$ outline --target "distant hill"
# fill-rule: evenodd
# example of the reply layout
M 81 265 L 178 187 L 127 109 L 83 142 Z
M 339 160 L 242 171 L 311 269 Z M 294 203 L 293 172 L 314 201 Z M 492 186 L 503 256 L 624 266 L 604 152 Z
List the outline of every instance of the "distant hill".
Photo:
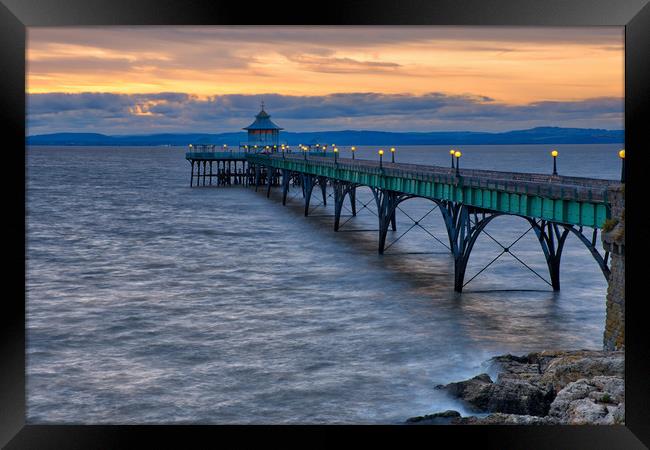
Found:
M 347 130 L 343 131 L 307 132 L 282 132 L 281 139 L 291 145 L 306 144 L 313 142 L 334 143 L 341 145 L 477 145 L 497 144 L 501 145 L 514 144 L 579 144 L 602 143 L 624 143 L 624 130 L 587 129 L 550 127 L 538 127 L 532 129 L 493 133 L 483 132 L 392 132 Z M 27 145 L 92 146 L 157 146 L 161 145 L 184 146 L 191 143 L 198 144 L 236 145 L 246 140 L 246 134 L 242 132 L 210 134 L 203 133 L 135 135 L 110 136 L 96 133 L 60 133 L 28 136 Z

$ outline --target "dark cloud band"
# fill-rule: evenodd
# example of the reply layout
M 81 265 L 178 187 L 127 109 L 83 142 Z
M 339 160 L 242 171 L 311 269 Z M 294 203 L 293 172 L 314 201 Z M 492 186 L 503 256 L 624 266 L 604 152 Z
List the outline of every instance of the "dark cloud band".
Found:
M 58 132 L 97 132 L 109 134 L 144 134 L 162 132 L 219 132 L 236 131 L 246 125 L 258 110 L 260 99 L 264 100 L 274 120 L 290 131 L 314 131 L 356 129 L 388 131 L 438 131 L 443 130 L 502 131 L 535 126 L 554 126 L 615 129 L 623 129 L 623 99 L 607 97 L 573 101 L 546 101 L 520 105 L 508 105 L 484 96 L 463 96 L 432 93 L 424 95 L 361 93 L 334 94 L 319 96 L 292 96 L 275 94 L 255 95 L 234 94 L 202 98 L 182 93 L 134 94 L 95 93 L 46 93 L 28 95 L 28 131 L 29 135 Z

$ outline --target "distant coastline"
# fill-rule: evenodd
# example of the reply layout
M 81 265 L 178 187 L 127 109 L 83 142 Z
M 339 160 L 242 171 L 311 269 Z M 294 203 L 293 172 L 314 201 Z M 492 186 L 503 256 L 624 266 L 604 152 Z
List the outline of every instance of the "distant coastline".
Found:
M 357 131 L 352 130 L 313 132 L 282 132 L 282 139 L 291 145 L 306 144 L 311 142 L 334 143 L 341 146 L 348 145 L 521 145 L 546 144 L 550 145 L 563 144 L 612 144 L 624 142 L 624 130 L 616 130 L 547 127 L 539 127 L 531 129 L 492 133 L 488 132 L 450 131 L 426 132 L 403 132 Z M 92 146 L 184 146 L 190 143 L 199 143 L 221 145 L 235 145 L 246 140 L 246 135 L 243 131 L 229 133 L 174 133 L 139 135 L 107 135 L 95 133 L 59 133 L 28 136 L 26 140 L 27 145 Z

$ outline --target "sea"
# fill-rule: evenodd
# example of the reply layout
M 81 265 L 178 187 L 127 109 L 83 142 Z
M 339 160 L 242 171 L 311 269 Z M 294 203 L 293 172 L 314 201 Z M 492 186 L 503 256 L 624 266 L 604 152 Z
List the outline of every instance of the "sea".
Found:
M 570 234 L 562 256 L 561 291 L 554 292 L 547 282 L 548 273 L 539 242 L 526 220 L 512 216 L 498 217 L 488 225 L 471 254 L 462 295 L 453 291 L 453 263 L 441 214 L 429 200 L 413 199 L 402 203 L 397 213 L 397 231 L 388 231 L 386 254 L 378 255 L 376 208 L 369 189 L 358 189 L 358 215 L 352 218 L 346 202 L 339 232 L 333 230 L 333 197 L 324 206 L 315 188 L 309 217 L 304 217 L 301 190 L 291 189 L 287 206 L 282 207 L 279 187 L 267 199 L 265 191 L 239 186 L 190 188 L 190 167 L 182 147 L 67 147 L 45 146 L 26 149 L 26 251 L 27 423 L 38 424 L 400 424 L 410 417 L 450 409 L 469 414 L 462 405 L 435 389 L 436 385 L 462 380 L 490 370 L 486 362 L 491 356 L 554 349 L 599 349 L 602 345 L 605 317 L 606 279 L 585 246 Z M 550 147 L 544 145 L 462 146 L 461 168 L 551 173 Z M 621 168 L 616 144 L 558 146 L 557 170 L 561 174 L 618 180 Z M 396 161 L 450 166 L 449 146 L 397 146 Z M 376 147 L 358 147 L 356 158 L 377 159 Z M 340 156 L 349 157 L 349 147 L 341 146 Z

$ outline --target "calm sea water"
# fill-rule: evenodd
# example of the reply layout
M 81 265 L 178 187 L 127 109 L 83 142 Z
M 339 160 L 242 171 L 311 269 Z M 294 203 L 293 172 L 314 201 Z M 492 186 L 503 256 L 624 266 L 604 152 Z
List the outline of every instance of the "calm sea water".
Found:
M 562 260 L 562 289 L 559 293 L 506 253 L 467 285 L 462 295 L 453 292 L 453 259 L 445 247 L 446 235 L 439 211 L 430 212 L 433 203 L 416 199 L 403 203 L 397 217 L 398 231 L 389 233 L 387 244 L 402 236 L 383 256 L 376 254 L 377 224 L 369 191 L 359 190 L 359 214 L 334 233 L 332 199 L 324 209 L 314 191 L 312 216 L 303 218 L 300 193 L 294 191 L 287 207 L 281 207 L 277 191 L 267 200 L 265 192 L 242 188 L 189 188 L 189 167 L 182 148 L 31 147 L 27 152 L 27 402 L 29 423 L 274 423 L 400 423 L 410 416 L 463 407 L 434 390 L 435 385 L 463 379 L 484 370 L 482 363 L 492 355 L 551 349 L 600 348 L 604 326 L 606 282 L 595 261 L 575 236 L 570 236 Z M 540 172 L 551 170 L 549 148 L 542 146 L 464 146 L 461 167 Z M 558 168 L 561 174 L 617 179 L 621 173 L 615 145 L 561 145 Z M 496 241 L 509 245 L 528 229 L 527 222 L 510 216 L 494 219 L 478 241 L 467 268 L 467 281 L 501 252 Z M 510 250 L 543 277 L 548 278 L 542 252 L 531 230 Z M 448 165 L 448 147 L 399 147 L 398 161 Z M 374 158 L 376 149 L 360 148 L 359 158 Z M 422 223 L 401 236 L 412 224 L 406 215 Z

